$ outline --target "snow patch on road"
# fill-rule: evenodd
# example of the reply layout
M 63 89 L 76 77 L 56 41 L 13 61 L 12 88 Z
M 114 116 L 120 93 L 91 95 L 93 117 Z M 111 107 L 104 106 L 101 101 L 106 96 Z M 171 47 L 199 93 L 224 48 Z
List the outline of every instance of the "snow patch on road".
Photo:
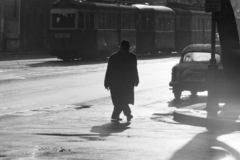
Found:
M 26 79 L 24 77 L 20 76 L 11 75 L 9 76 L 0 77 L 0 80 L 11 80 L 22 79 Z

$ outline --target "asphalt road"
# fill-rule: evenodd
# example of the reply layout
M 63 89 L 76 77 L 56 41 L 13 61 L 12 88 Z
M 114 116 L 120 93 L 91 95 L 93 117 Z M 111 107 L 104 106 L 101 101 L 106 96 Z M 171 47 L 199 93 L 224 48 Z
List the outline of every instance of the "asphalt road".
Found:
M 0 159 L 95 159 L 99 159 L 103 160 L 110 159 L 121 159 L 178 160 L 240 160 L 240 148 L 237 142 L 240 138 L 239 132 L 228 130 L 207 130 L 206 128 L 181 124 L 172 120 L 174 109 L 197 103 L 203 103 L 207 101 L 206 93 L 200 93 L 197 99 L 191 99 L 189 92 L 184 92 L 182 100 L 178 104 L 173 100 L 173 96 L 168 86 L 171 74 L 171 67 L 178 62 L 177 56 L 172 58 L 144 59 L 138 60 L 138 67 L 140 79 L 140 83 L 135 92 L 135 105 L 131 106 L 134 117 L 132 123 L 126 123 L 126 118 L 122 115 L 123 121 L 119 124 L 110 122 L 110 117 L 112 110 L 112 105 L 110 95 L 108 91 L 104 89 L 103 82 L 107 64 L 104 62 L 94 63 L 77 61 L 64 63 L 55 59 L 24 60 L 4 61 L 0 62 L 0 144 Z
M 102 63 L 84 62 L 79 61 L 73 62 L 64 62 L 53 59 L 42 59 L 38 60 L 30 60 L 8 61 L 0 62 L 0 85 L 1 92 L 0 97 L 2 98 L 1 105 L 5 107 L 1 109 L 3 113 L 13 112 L 11 108 L 15 111 L 19 109 L 21 110 L 45 107 L 53 105 L 60 105 L 78 103 L 90 100 L 97 99 L 109 96 L 109 92 L 104 88 L 103 83 L 107 64 L 103 62 Z M 158 86 L 161 86 L 168 91 L 168 84 L 171 74 L 171 68 L 176 62 L 178 58 L 165 58 L 163 59 L 154 59 L 140 60 L 138 65 L 140 80 L 140 85 L 136 89 L 136 91 L 144 90 L 150 88 L 154 88 Z

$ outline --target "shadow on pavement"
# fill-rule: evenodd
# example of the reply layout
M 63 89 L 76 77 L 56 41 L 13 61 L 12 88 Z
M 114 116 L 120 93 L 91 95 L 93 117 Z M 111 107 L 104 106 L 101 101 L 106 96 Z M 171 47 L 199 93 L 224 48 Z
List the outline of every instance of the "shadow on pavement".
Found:
M 174 154 L 170 159 L 170 160 L 174 160 L 185 159 L 183 160 L 202 159 L 217 160 L 224 159 L 235 160 L 240 159 L 240 155 L 238 151 L 229 145 L 230 143 L 227 144 L 221 141 L 219 137 L 225 135 L 232 133 L 235 130 L 229 130 L 225 129 L 225 130 L 212 129 L 205 132 L 197 134 L 195 137 L 184 146 L 180 149 L 174 153 Z
M 98 141 L 103 139 L 99 139 L 97 134 L 76 134 L 60 133 L 36 133 L 35 135 L 50 136 L 66 137 L 80 137 L 78 138 L 83 139 L 91 141 Z
M 131 127 L 127 127 L 131 124 L 129 123 L 124 123 L 110 122 L 112 123 L 108 123 L 100 126 L 94 126 L 91 128 L 91 132 L 98 133 L 100 137 L 105 137 L 109 136 L 113 133 L 119 133 L 124 131 L 130 128 Z
M 30 64 L 27 66 L 32 67 L 59 67 L 74 66 L 84 65 L 97 64 L 105 63 L 108 61 L 88 61 L 78 60 L 66 62 L 59 60 L 49 60 L 51 61 L 46 61 L 38 63 Z

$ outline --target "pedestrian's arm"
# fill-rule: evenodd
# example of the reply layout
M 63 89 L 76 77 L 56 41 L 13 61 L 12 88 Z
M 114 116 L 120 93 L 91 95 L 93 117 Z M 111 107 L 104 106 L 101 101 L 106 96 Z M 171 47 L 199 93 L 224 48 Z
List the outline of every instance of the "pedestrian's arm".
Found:
M 106 72 L 105 76 L 104 85 L 107 90 L 109 90 L 110 83 L 111 79 L 111 74 L 112 70 L 111 72 L 112 68 L 112 62 L 109 60 L 111 59 L 109 59 Z
M 139 82 L 139 79 L 137 65 L 137 59 L 135 56 L 134 65 L 134 75 L 135 73 L 134 80 L 134 85 L 137 86 L 138 86 Z

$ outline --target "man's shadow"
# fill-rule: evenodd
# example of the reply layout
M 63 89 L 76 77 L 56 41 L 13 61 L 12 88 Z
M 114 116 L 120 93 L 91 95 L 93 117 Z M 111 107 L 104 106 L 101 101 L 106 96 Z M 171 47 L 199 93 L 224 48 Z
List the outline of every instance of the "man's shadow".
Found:
M 110 122 L 112 123 L 108 123 L 100 126 L 94 126 L 91 128 L 91 132 L 98 133 L 100 137 L 105 137 L 109 136 L 113 133 L 119 133 L 124 131 L 130 128 L 130 126 L 129 128 L 130 123 L 124 123 L 114 122 Z

